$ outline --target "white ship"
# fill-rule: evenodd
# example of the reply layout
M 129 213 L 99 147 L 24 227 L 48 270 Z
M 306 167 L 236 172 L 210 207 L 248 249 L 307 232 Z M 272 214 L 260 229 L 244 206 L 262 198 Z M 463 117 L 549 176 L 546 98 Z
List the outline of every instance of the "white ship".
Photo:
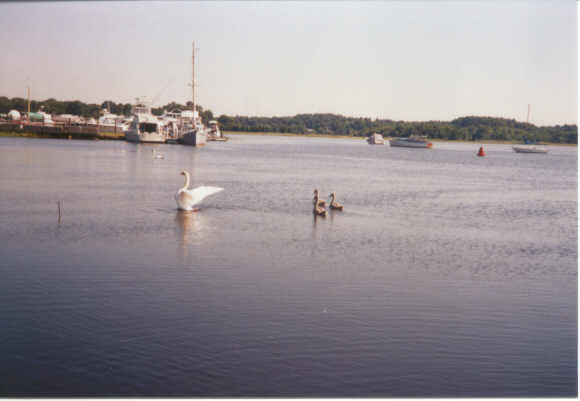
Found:
M 144 102 L 138 99 L 132 109 L 133 117 L 129 127 L 125 133 L 125 139 L 130 142 L 159 143 L 165 143 L 166 139 L 162 123 L 151 112 L 151 108 Z
M 208 139 L 207 135 L 207 131 L 202 122 L 197 110 L 191 113 L 192 117 L 187 121 L 185 121 L 185 125 L 183 127 L 183 132 L 184 132 L 178 140 L 178 143 L 185 145 L 192 146 L 202 146 L 206 144 Z

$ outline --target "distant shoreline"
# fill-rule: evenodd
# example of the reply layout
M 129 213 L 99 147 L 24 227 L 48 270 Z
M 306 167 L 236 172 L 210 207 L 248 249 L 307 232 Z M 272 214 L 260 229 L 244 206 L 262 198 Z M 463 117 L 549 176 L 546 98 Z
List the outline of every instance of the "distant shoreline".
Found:
M 244 135 L 267 136 L 305 137 L 312 138 L 348 139 L 355 140 L 366 141 L 366 137 L 337 135 L 311 134 L 282 133 L 274 132 L 252 132 L 230 131 L 222 131 L 224 135 Z M 486 140 L 474 141 L 438 139 L 428 138 L 431 141 L 437 143 L 457 143 L 484 144 L 496 144 L 515 145 L 522 144 L 521 142 L 513 141 Z M 60 136 L 50 136 L 42 133 L 24 132 L 0 132 L 0 137 L 18 137 L 33 138 L 56 139 L 67 139 L 66 137 Z M 120 136 L 117 134 L 100 133 L 98 137 L 86 137 L 74 135 L 69 139 L 92 140 L 124 140 L 124 136 Z M 577 147 L 578 144 L 557 143 L 547 142 L 546 144 L 550 146 L 556 146 Z M 385 141 L 391 138 L 385 137 Z
M 273 136 L 305 137 L 318 138 L 330 138 L 345 139 L 362 140 L 366 141 L 366 137 L 354 136 L 327 135 L 319 134 L 305 134 L 287 133 L 269 132 L 221 131 L 226 135 L 250 135 Z M 496 144 L 517 145 L 523 143 L 516 141 L 484 140 L 477 141 L 455 140 L 437 139 L 428 138 L 430 141 L 438 143 L 462 143 L 485 144 Z M 548 145 L 553 146 L 578 146 L 578 144 L 555 143 L 549 142 Z M 385 140 L 392 139 L 385 136 Z

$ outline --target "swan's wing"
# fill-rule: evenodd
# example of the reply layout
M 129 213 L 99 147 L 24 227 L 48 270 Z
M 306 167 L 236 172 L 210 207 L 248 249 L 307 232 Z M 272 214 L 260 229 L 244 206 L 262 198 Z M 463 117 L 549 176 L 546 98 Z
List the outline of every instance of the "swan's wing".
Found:
M 205 186 L 201 186 L 194 189 L 186 191 L 192 198 L 192 206 L 197 204 L 207 197 L 223 190 L 224 189 L 219 187 Z

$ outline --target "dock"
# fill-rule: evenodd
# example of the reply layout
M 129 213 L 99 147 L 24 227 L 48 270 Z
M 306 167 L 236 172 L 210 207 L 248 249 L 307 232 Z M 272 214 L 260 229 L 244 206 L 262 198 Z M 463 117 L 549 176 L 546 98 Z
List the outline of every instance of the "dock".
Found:
M 57 123 L 46 124 L 42 122 L 30 122 L 29 121 L 0 121 L 0 132 L 10 133 L 33 134 L 40 137 L 69 139 L 124 139 L 124 132 L 121 127 L 96 125 L 92 124 L 79 124 Z

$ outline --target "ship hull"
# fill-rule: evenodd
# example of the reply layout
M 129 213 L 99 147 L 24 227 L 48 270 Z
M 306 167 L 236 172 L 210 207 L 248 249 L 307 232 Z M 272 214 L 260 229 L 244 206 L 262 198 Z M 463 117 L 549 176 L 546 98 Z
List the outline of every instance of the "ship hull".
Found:
M 143 143 L 165 143 L 166 139 L 164 135 L 160 133 L 151 132 L 139 133 L 134 130 L 128 130 L 125 134 L 125 138 L 128 142 Z
M 182 136 L 178 139 L 178 143 L 188 146 L 195 146 L 197 147 L 206 145 L 207 139 L 207 134 L 199 130 L 191 131 L 187 132 Z
M 432 146 L 431 142 L 401 140 L 402 139 L 393 139 L 389 141 L 391 147 L 398 147 L 419 148 L 430 149 Z
M 517 153 L 529 153 L 542 154 L 549 153 L 547 149 L 532 147 L 513 146 L 512 149 Z

